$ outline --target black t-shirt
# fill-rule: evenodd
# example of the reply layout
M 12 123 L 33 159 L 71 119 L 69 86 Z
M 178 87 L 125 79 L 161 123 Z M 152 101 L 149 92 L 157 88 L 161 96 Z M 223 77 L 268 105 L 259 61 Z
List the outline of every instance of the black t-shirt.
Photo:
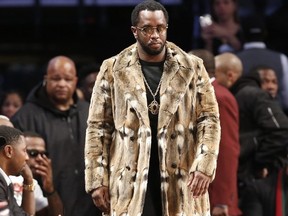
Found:
M 161 186 L 159 164 L 157 134 L 158 115 L 151 114 L 149 110 L 149 116 L 152 133 L 152 142 L 151 149 L 150 166 L 149 170 L 147 191 L 144 205 L 143 216 L 162 216 L 161 203 Z M 164 61 L 162 62 L 147 62 L 140 60 L 141 65 L 143 74 L 153 94 L 155 93 L 160 81 L 162 76 L 163 70 Z M 150 104 L 154 99 L 150 92 L 145 83 L 147 95 L 147 104 Z M 155 97 L 156 101 L 160 104 L 160 99 L 159 92 Z

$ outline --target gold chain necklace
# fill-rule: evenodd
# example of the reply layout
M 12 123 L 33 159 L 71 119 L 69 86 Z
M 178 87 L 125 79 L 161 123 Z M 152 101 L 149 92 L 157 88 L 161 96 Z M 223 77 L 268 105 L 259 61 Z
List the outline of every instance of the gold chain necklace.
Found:
M 143 74 L 143 79 L 147 87 L 153 98 L 153 100 L 148 106 L 149 111 L 154 115 L 157 115 L 158 114 L 160 105 L 159 104 L 156 99 L 157 98 L 155 98 L 158 93 L 158 92 L 160 89 L 161 83 L 162 85 L 163 75 L 165 73 L 163 73 L 160 80 L 156 90 L 154 94 L 148 84 L 147 80 L 146 80 L 144 75 Z

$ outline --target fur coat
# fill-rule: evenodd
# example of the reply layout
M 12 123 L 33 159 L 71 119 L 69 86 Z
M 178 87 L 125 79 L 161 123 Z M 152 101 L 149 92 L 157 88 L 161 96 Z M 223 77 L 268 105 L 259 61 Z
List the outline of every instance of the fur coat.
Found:
M 141 215 L 144 204 L 151 147 L 151 132 L 149 121 L 145 85 L 137 51 L 137 44 L 133 44 L 117 55 L 104 61 L 102 65 L 93 90 L 87 124 L 85 151 L 85 171 L 86 191 L 90 192 L 100 186 L 108 186 L 110 193 L 110 215 L 116 216 L 121 215 L 137 216 Z M 171 216 L 210 215 L 210 207 L 208 193 L 198 198 L 193 198 L 187 185 L 189 174 L 197 170 L 214 179 L 219 146 L 220 134 L 219 113 L 214 91 L 201 59 L 186 53 L 174 44 L 166 41 L 167 54 L 163 73 L 163 80 L 160 90 L 160 108 L 158 118 L 158 128 L 157 132 L 161 179 L 161 190 L 163 215 Z

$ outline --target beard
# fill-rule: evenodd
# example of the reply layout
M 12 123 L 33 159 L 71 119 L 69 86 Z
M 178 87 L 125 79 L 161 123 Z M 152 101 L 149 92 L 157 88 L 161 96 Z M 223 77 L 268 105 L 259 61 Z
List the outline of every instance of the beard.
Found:
M 142 42 L 144 41 L 138 40 L 139 43 L 144 52 L 145 52 L 149 55 L 155 56 L 159 54 L 163 51 L 165 44 L 165 43 L 162 44 L 160 48 L 156 50 L 157 49 L 152 49 L 147 45 Z

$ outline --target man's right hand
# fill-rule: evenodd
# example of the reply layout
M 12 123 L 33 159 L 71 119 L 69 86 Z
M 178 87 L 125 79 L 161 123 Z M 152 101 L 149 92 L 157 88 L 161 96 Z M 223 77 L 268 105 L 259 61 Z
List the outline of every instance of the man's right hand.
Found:
M 109 214 L 110 210 L 110 200 L 109 191 L 108 187 L 104 186 L 101 186 L 91 192 L 91 196 L 95 205 L 100 209 L 98 210 L 100 210 L 106 214 Z
M 224 205 L 220 206 L 215 206 L 212 210 L 212 216 L 226 216 L 230 215 L 228 213 L 228 206 Z
M 29 185 L 33 183 L 33 175 L 31 170 L 29 166 L 26 164 L 23 168 L 20 173 L 24 180 L 24 184 L 25 184 Z

